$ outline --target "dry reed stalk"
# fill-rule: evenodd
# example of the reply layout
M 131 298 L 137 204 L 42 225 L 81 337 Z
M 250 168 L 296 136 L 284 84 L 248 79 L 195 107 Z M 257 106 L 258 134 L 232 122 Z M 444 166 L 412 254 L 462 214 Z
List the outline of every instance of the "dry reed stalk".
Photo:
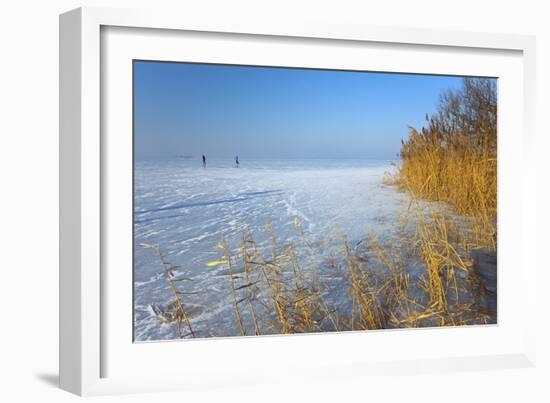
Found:
M 173 270 L 176 268 L 166 261 L 166 260 L 158 245 L 154 245 L 143 243 L 140 245 L 145 248 L 153 249 L 159 258 L 171 291 L 174 295 L 175 301 L 169 305 L 176 308 L 172 311 L 163 310 L 156 308 L 159 315 L 168 322 L 176 322 L 179 337 L 183 338 L 184 336 L 181 328 L 182 320 L 186 323 L 188 329 L 191 336 L 195 338 L 195 334 L 192 328 L 190 320 L 185 308 L 181 292 L 176 288 Z
M 377 296 L 376 287 L 370 283 L 369 276 L 362 271 L 357 261 L 353 255 L 347 238 L 344 234 L 343 241 L 346 261 L 350 274 L 350 284 L 352 297 L 359 315 L 358 319 L 362 329 L 379 329 L 384 327 L 382 315 Z
M 247 244 L 253 241 L 249 238 L 243 233 L 242 240 L 242 250 L 244 270 L 247 289 L 247 298 L 248 304 L 253 322 L 256 336 L 261 334 L 256 311 L 253 304 L 254 295 L 253 286 L 257 283 L 252 283 L 250 275 L 251 271 L 251 262 L 252 258 L 248 250 Z
M 237 322 L 242 336 L 246 336 L 246 331 L 244 327 L 240 312 L 238 305 L 237 295 L 234 276 L 233 273 L 233 257 L 231 253 L 228 245 L 222 233 L 221 237 L 221 241 L 218 247 L 224 251 L 224 257 L 227 262 L 228 272 L 229 277 L 231 286 L 231 292 L 233 303 L 234 309 L 236 316 Z

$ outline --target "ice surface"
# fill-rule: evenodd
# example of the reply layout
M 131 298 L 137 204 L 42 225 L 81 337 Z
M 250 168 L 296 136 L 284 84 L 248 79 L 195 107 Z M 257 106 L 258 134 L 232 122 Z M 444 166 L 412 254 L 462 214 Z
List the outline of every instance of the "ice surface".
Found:
M 336 160 L 322 159 L 300 160 L 254 160 L 240 159 L 240 167 L 236 168 L 232 159 L 208 159 L 204 169 L 199 159 L 174 158 L 162 159 L 135 160 L 134 249 L 135 339 L 139 341 L 176 338 L 175 326 L 159 326 L 158 321 L 151 309 L 151 304 L 165 304 L 171 301 L 171 295 L 158 258 L 151 250 L 140 247 L 142 242 L 158 245 L 170 263 L 178 266 L 178 274 L 192 279 L 185 284 L 188 301 L 196 305 L 192 314 L 198 335 L 236 335 L 235 321 L 225 276 L 220 276 L 220 267 L 208 267 L 206 263 L 220 258 L 220 250 L 215 248 L 222 233 L 231 245 L 237 247 L 243 228 L 251 229 L 256 240 L 264 244 L 268 242 L 264 229 L 268 220 L 272 220 L 274 232 L 281 242 L 293 242 L 298 235 L 294 223 L 295 217 L 300 220 L 309 239 L 313 242 L 322 242 L 337 231 L 346 233 L 351 242 L 358 242 L 370 234 L 380 239 L 390 238 L 397 229 L 397 218 L 409 203 L 408 196 L 382 184 L 383 173 L 392 170 L 392 161 L 368 160 Z

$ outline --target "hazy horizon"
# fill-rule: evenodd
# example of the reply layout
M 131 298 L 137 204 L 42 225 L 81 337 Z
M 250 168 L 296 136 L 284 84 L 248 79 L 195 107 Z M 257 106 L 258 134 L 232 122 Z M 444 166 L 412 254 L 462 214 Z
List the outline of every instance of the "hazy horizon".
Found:
M 461 77 L 327 70 L 136 61 L 134 65 L 134 133 L 135 155 L 137 159 L 186 156 L 199 157 L 203 154 L 210 158 L 233 158 L 236 154 L 242 159 L 396 159 L 402 140 L 407 138 L 409 125 L 418 128 L 424 124 L 426 114 L 434 114 L 441 93 L 449 89 L 456 89 L 460 85 Z
M 239 160 L 318 160 L 357 160 L 390 161 L 401 160 L 398 156 L 383 158 L 368 157 L 363 156 L 357 157 L 352 156 L 342 157 L 331 157 L 329 156 L 325 157 L 321 156 L 317 157 L 312 156 L 306 157 L 298 156 L 294 157 L 288 156 L 284 157 L 278 156 L 254 156 L 238 154 L 230 155 L 222 155 L 201 154 L 194 155 L 174 154 L 173 155 L 168 154 L 164 155 L 135 155 L 135 158 L 139 160 L 156 159 L 171 159 L 175 158 L 186 159 L 194 159 L 201 160 L 202 156 L 203 155 L 208 159 L 219 160 L 226 160 L 234 162 L 235 156 L 239 156 Z

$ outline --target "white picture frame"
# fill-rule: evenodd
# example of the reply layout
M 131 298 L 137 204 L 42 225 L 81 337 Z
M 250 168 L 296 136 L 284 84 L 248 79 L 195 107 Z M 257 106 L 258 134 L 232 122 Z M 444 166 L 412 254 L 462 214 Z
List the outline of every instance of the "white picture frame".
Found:
M 529 245 L 535 244 L 535 184 L 528 162 L 534 154 L 535 40 L 529 36 L 357 26 L 318 21 L 214 20 L 142 10 L 81 8 L 60 15 L 60 383 L 62 388 L 80 395 L 107 394 L 277 382 L 294 382 L 298 379 L 348 378 L 376 374 L 398 374 L 533 366 L 535 361 L 534 322 L 529 316 L 534 311 L 535 291 L 536 265 Z M 518 111 L 513 118 L 499 120 L 499 228 L 499 245 L 499 324 L 494 327 L 367 332 L 246 338 L 134 344 L 127 336 L 132 319 L 126 315 L 132 283 L 126 285 L 127 275 L 112 275 L 110 259 L 119 259 L 125 266 L 130 252 L 113 257 L 107 241 L 106 227 L 110 241 L 128 229 L 124 221 L 115 224 L 115 215 L 106 212 L 127 207 L 112 204 L 131 189 L 131 172 L 123 155 L 120 170 L 109 159 L 118 152 L 127 156 L 123 136 L 115 143 L 108 134 L 115 127 L 127 132 L 128 118 L 128 81 L 124 76 L 125 63 L 132 58 L 174 59 L 173 48 L 190 32 L 196 40 L 214 34 L 218 45 L 238 39 L 244 48 L 232 47 L 234 53 L 247 63 L 288 65 L 290 59 L 276 52 L 246 56 L 247 47 L 266 41 L 283 50 L 296 42 L 304 49 L 313 44 L 338 53 L 340 48 L 354 47 L 353 54 L 331 62 L 330 67 L 366 66 L 356 55 L 371 48 L 396 50 L 367 65 L 373 69 L 423 73 L 430 62 L 432 73 L 458 74 L 499 72 L 507 83 L 499 112 Z M 519 280 L 501 280 L 503 257 L 520 268 Z M 301 66 L 329 63 L 312 50 L 309 55 L 293 58 Z M 416 65 L 400 63 L 400 52 L 421 52 L 426 60 Z M 400 346 L 450 344 L 456 347 L 411 353 Z M 507 289 L 521 285 L 519 307 L 507 303 Z M 365 343 L 377 346 L 368 356 L 353 353 L 353 348 Z M 215 57 L 217 62 L 227 61 L 232 55 L 217 53 L 215 46 L 211 57 L 196 53 L 195 58 Z M 170 358 L 185 353 L 187 365 L 179 369 Z M 114 289 L 122 295 L 120 304 L 110 296 Z M 161 364 L 165 371 L 154 375 L 150 369 Z M 114 188 L 127 189 L 119 198 Z M 396 346 L 391 355 L 387 352 L 392 342 Z M 321 346 L 327 350 L 322 354 L 314 354 Z M 436 59 L 434 52 L 448 55 Z M 187 49 L 196 49 L 190 39 Z M 105 33 L 114 35 L 107 42 Z M 505 246 L 517 244 L 513 251 Z M 227 375 L 229 367 L 236 373 Z

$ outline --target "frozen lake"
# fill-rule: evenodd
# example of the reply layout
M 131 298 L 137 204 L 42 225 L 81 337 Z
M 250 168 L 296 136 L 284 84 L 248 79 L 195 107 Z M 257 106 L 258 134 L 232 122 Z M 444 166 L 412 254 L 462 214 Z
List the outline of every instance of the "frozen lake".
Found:
M 167 304 L 172 297 L 158 257 L 150 250 L 140 247 L 141 242 L 158 245 L 170 263 L 177 266 L 178 274 L 191 280 L 185 283 L 186 300 L 197 305 L 192 322 L 199 336 L 222 336 L 238 334 L 225 278 L 219 275 L 219 267 L 208 267 L 206 263 L 220 259 L 220 250 L 216 248 L 222 233 L 232 247 L 236 247 L 245 228 L 250 229 L 261 246 L 268 241 L 264 225 L 272 219 L 274 233 L 280 242 L 294 242 L 298 235 L 295 226 L 296 218 L 300 221 L 309 240 L 318 245 L 340 230 L 353 242 L 361 241 L 369 234 L 381 239 L 389 239 L 397 229 L 397 217 L 408 205 L 408 196 L 382 184 L 384 173 L 392 170 L 391 161 L 346 159 L 342 160 L 319 159 L 303 160 L 241 160 L 240 168 L 236 168 L 233 159 L 209 159 L 205 169 L 199 159 L 174 158 L 135 160 L 135 175 L 134 248 L 135 339 L 139 341 L 177 338 L 175 326 L 160 326 L 151 309 L 151 304 Z

